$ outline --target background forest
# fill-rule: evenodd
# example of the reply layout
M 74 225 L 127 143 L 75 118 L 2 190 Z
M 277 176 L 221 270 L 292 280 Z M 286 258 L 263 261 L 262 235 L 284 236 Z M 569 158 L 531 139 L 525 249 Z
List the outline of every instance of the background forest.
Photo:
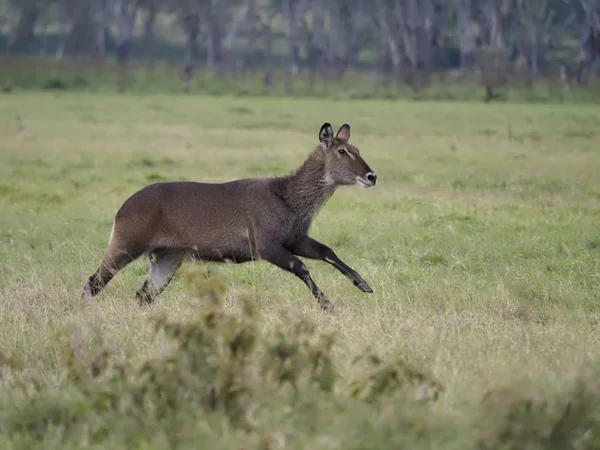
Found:
M 418 97 L 434 90 L 437 99 L 469 96 L 455 86 L 478 84 L 478 97 L 485 91 L 486 101 L 501 96 L 504 88 L 527 90 L 543 85 L 563 96 L 572 88 L 593 90 L 600 44 L 600 1 L 592 0 L 165 0 L 0 0 L 0 53 L 4 54 L 2 76 L 5 87 L 88 88 L 106 80 L 107 73 L 114 75 L 121 89 L 130 88 L 161 90 L 169 83 L 177 82 L 171 89 L 191 89 L 259 93 L 276 89 L 286 94 L 325 92 L 317 86 L 354 86 L 351 96 L 396 95 L 398 90 Z M 201 73 L 203 80 L 218 79 L 225 86 L 198 84 L 193 79 Z M 33 68 L 43 71 L 44 76 L 24 75 L 21 70 Z M 147 73 L 158 67 L 167 68 L 149 79 Z M 170 80 L 158 88 L 158 79 Z M 439 91 L 439 85 L 456 87 Z M 123 76 L 134 69 L 137 76 Z M 55 72 L 54 78 L 48 76 L 49 69 Z M 33 62 L 23 56 L 37 57 Z

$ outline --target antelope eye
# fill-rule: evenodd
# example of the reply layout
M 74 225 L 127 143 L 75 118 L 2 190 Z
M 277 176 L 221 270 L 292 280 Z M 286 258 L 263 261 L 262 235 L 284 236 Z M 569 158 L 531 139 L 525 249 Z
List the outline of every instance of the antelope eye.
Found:
M 342 148 L 343 149 L 339 149 L 338 152 L 341 154 L 346 154 L 346 150 Z

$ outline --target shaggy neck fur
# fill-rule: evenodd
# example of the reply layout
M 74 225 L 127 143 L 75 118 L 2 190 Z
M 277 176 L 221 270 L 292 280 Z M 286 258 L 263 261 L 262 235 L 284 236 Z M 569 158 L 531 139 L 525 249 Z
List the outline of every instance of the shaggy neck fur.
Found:
M 286 177 L 282 177 L 278 179 L 281 190 L 281 196 L 291 210 L 295 212 L 300 216 L 311 217 L 315 215 L 323 204 L 331 197 L 337 187 L 330 175 L 326 166 L 325 156 L 320 148 L 317 148 L 294 173 Z

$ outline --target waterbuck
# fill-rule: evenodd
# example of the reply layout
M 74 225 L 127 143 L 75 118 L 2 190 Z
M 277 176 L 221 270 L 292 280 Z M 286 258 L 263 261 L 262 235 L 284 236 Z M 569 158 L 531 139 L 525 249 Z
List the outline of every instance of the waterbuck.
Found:
M 314 282 L 309 272 L 298 256 L 326 261 L 346 276 L 363 292 L 372 293 L 372 289 L 358 273 L 339 259 L 332 249 L 307 235 L 314 216 L 340 185 L 374 186 L 377 178 L 356 147 L 349 143 L 350 125 L 342 125 L 335 136 L 330 123 L 324 123 L 319 132 L 320 143 L 295 173 L 284 177 L 243 179 L 222 183 L 164 182 L 147 185 L 127 199 L 116 214 L 104 258 L 98 270 L 88 278 L 81 296 L 90 299 L 104 287 L 120 269 L 144 254 L 149 258 L 149 275 L 135 295 L 141 305 L 148 304 L 167 287 L 171 279 L 186 257 L 197 260 L 240 263 L 262 259 L 294 274 L 305 283 L 324 310 L 332 310 L 332 304 Z

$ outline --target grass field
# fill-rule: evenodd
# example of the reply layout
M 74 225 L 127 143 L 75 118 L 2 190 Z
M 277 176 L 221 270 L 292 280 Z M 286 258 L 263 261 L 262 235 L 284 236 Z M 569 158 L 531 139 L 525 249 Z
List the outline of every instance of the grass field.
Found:
M 295 448 L 327 449 L 380 448 L 600 448 L 600 190 L 599 177 L 600 110 L 593 106 L 392 102 L 74 94 L 14 94 L 0 100 L 0 443 L 3 448 Z M 122 271 L 90 305 L 79 298 L 85 279 L 98 267 L 117 207 L 133 192 L 151 182 L 163 180 L 225 181 L 236 178 L 285 174 L 296 168 L 316 145 L 319 128 L 324 121 L 352 124 L 352 141 L 379 177 L 376 188 L 340 188 L 313 222 L 312 236 L 328 244 L 372 285 L 374 294 L 363 294 L 327 263 L 305 261 L 314 278 L 336 307 L 334 316 L 321 312 L 306 286 L 293 276 L 261 261 L 235 266 L 210 264 L 186 265 L 152 307 L 140 309 L 133 296 L 145 277 L 146 261 L 139 260 Z M 169 322 L 189 324 L 176 351 L 166 329 L 156 335 L 152 318 L 163 315 Z M 238 360 L 225 346 L 237 326 L 252 332 L 247 354 Z M 224 280 L 221 309 L 201 294 L 207 281 Z M 155 392 L 140 402 L 135 392 L 150 381 L 137 369 L 150 361 Z M 221 326 L 211 329 L 206 316 L 217 309 Z M 381 364 L 353 360 L 363 353 L 380 357 Z M 297 325 L 301 319 L 315 326 L 314 336 Z M 313 363 L 324 370 L 315 382 L 309 374 Z M 297 375 L 297 390 L 278 384 Z M 297 359 L 274 356 L 284 345 Z M 434 386 L 442 386 L 437 399 L 423 397 Z M 337 337 L 330 350 L 326 343 L 330 331 Z M 244 297 L 256 311 L 243 313 Z M 212 338 L 199 332 L 209 328 Z

